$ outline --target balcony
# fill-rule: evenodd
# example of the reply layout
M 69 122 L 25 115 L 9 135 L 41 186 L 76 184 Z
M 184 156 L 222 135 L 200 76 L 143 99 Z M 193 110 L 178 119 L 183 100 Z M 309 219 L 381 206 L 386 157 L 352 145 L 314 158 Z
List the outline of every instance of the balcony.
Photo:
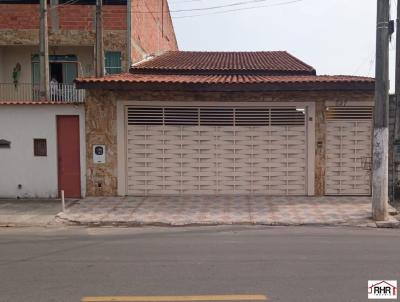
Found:
M 0 101 L 21 102 L 33 102 L 40 101 L 39 86 L 34 84 L 22 83 L 18 83 L 15 87 L 14 83 L 0 83 Z M 46 100 L 48 101 L 60 103 L 83 103 L 85 98 L 85 90 L 80 89 L 76 89 L 75 84 L 59 84 L 53 85 L 52 83 L 50 90 L 50 100 Z

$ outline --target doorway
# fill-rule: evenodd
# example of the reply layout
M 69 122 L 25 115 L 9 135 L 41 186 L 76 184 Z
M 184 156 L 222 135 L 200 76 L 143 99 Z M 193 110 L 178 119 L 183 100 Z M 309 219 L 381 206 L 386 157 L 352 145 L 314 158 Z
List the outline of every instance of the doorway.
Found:
M 63 64 L 61 63 L 50 63 L 50 80 L 56 80 L 58 84 L 59 83 L 63 83 Z

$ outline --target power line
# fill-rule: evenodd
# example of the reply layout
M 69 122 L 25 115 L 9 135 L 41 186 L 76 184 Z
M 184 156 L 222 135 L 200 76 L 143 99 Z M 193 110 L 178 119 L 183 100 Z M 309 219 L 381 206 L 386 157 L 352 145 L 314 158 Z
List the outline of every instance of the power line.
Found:
M 200 2 L 203 0 L 182 0 L 178 1 L 171 1 L 169 2 L 176 3 L 187 3 L 196 2 Z
M 172 16 L 173 19 L 180 19 L 196 17 L 212 15 L 222 14 L 240 11 L 250 10 L 259 8 L 263 8 L 270 7 L 287 5 L 295 3 L 305 1 L 303 0 L 291 0 L 293 1 L 289 1 L 272 4 L 259 6 L 248 7 L 246 8 L 234 9 L 222 11 L 208 13 L 202 14 L 189 15 L 181 16 Z
M 198 11 L 212 10 L 230 7 L 246 5 L 256 3 L 271 1 L 272 0 L 249 0 L 247 1 L 243 1 L 226 4 L 222 5 L 205 7 L 187 9 L 183 9 L 171 10 L 168 12 L 173 13 L 187 12 Z M 160 11 L 154 11 L 156 12 L 148 11 L 135 11 L 135 13 L 160 13 Z
M 369 75 L 371 67 L 371 62 L 373 62 L 375 57 L 375 49 L 373 49 L 370 54 L 371 55 L 366 56 L 363 60 L 357 67 L 353 73 L 354 74 L 358 74 L 358 73 L 362 67 L 363 67 L 367 64 L 366 63 L 370 64 L 368 66 L 368 75 Z
M 61 4 L 54 6 L 50 6 L 50 9 L 56 9 L 56 8 L 65 6 L 74 4 L 78 2 L 80 0 L 69 0 Z

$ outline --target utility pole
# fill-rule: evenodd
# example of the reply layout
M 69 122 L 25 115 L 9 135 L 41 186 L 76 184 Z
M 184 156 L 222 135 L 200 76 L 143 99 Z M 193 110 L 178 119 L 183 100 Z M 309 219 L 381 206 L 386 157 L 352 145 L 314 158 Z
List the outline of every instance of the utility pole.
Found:
M 96 0 L 96 47 L 95 54 L 96 60 L 95 58 L 96 70 L 96 77 L 100 77 L 104 76 L 104 59 L 103 38 L 103 31 L 102 4 L 102 0 Z
M 377 0 L 377 20 L 376 43 L 376 54 L 375 97 L 374 118 L 373 161 L 372 200 L 372 207 L 373 219 L 377 221 L 382 221 L 387 220 L 388 216 L 388 151 L 389 147 L 388 143 L 389 139 L 388 120 L 389 120 L 388 111 L 388 105 L 389 77 L 388 71 L 389 63 L 389 36 L 390 0 Z
M 399 156 L 396 151 L 398 143 L 400 140 L 400 122 L 399 109 L 400 103 L 400 1 L 397 1 L 397 8 L 396 31 L 396 49 L 395 72 L 395 115 L 393 131 L 392 139 L 393 137 L 392 148 L 392 160 L 391 164 L 392 168 L 392 191 L 391 195 L 393 200 L 397 199 L 396 198 L 396 186 L 398 179 L 397 172 L 400 160 Z
M 48 45 L 48 33 L 47 10 L 47 0 L 40 0 L 40 27 L 39 38 L 40 48 L 39 52 L 40 66 L 40 78 L 39 83 L 40 85 L 39 89 L 40 99 L 42 101 L 46 100 L 50 100 L 49 85 L 49 68 Z

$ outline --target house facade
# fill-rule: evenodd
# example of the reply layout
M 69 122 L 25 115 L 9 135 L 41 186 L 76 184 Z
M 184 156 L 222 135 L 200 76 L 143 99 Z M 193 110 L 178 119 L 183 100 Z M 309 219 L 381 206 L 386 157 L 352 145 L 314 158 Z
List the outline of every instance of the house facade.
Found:
M 95 57 L 95 0 L 50 0 L 48 8 L 49 43 L 50 98 L 39 102 L 39 0 L 8 0 L 0 2 L 0 163 L 3 172 L 0 181 L 0 197 L 25 198 L 33 197 L 52 198 L 59 196 L 60 190 L 65 190 L 66 197 L 77 198 L 86 195 L 86 185 L 85 90 L 77 90 L 73 80 L 78 77 L 89 77 L 94 75 Z M 142 60 L 151 54 L 177 49 L 177 43 L 168 7 L 167 0 L 103 0 L 103 13 L 105 74 L 115 74 L 126 72 L 132 63 Z
M 311 196 L 334 195 L 371 195 L 371 176 L 372 122 L 374 90 L 374 79 L 354 76 L 317 76 L 314 68 L 285 52 L 181 52 L 171 51 L 133 66 L 128 73 L 97 78 L 78 78 L 77 87 L 87 91 L 86 112 L 86 130 L 87 194 L 92 196 L 133 195 L 212 195 L 216 194 L 305 195 Z M 92 149 L 98 145 L 105 146 L 106 160 L 101 163 L 94 161 Z

